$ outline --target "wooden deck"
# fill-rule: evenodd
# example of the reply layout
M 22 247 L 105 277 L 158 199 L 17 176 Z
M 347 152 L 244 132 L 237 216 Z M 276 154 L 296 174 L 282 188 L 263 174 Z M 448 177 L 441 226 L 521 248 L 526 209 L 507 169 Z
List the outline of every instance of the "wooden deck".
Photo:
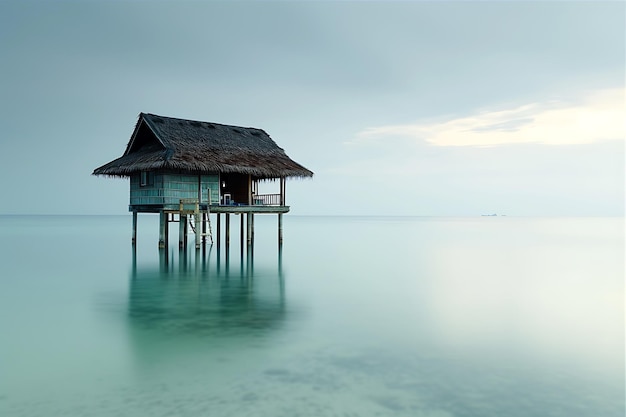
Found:
M 209 205 L 209 213 L 249 213 L 260 214 L 264 213 L 275 214 L 286 213 L 290 211 L 290 206 L 280 206 L 258 205 Z
M 288 213 L 290 209 L 290 206 L 257 205 L 210 205 L 208 207 L 210 213 L 248 213 L 261 214 L 265 213 L 270 214 L 275 214 Z M 179 205 L 129 205 L 129 211 L 131 212 L 135 211 L 141 213 L 158 213 L 162 211 L 169 213 L 180 213 L 181 211 Z M 186 205 L 182 214 L 192 214 L 194 210 L 193 206 Z M 207 211 L 207 204 L 205 203 L 199 205 L 199 211 L 206 213 Z
M 251 252 L 254 239 L 254 214 L 278 214 L 278 243 L 281 248 L 283 239 L 282 216 L 290 210 L 289 206 L 274 204 L 261 204 L 249 205 L 235 204 L 223 205 L 204 203 L 199 203 L 199 199 L 180 199 L 177 205 L 171 204 L 149 205 L 130 205 L 129 209 L 133 214 L 132 242 L 135 246 L 137 230 L 137 216 L 139 212 L 159 212 L 159 249 L 167 248 L 170 222 L 179 222 L 179 248 L 186 248 L 188 223 L 195 234 L 195 245 L 197 250 L 205 243 L 208 236 L 213 244 L 213 237 L 211 225 L 210 214 L 215 214 L 217 222 L 217 246 L 219 251 L 220 246 L 221 214 L 225 214 L 225 242 L 227 247 L 230 240 L 230 214 L 240 214 L 240 234 L 242 253 L 243 257 L 244 233 L 244 215 L 247 215 L 247 246 Z

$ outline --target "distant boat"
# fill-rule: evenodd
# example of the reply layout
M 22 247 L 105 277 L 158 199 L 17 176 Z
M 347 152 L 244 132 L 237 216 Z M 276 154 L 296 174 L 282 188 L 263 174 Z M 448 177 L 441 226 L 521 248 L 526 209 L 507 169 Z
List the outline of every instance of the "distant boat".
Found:
M 497 214 L 493 213 L 495 214 L 483 214 L 480 216 L 497 216 Z

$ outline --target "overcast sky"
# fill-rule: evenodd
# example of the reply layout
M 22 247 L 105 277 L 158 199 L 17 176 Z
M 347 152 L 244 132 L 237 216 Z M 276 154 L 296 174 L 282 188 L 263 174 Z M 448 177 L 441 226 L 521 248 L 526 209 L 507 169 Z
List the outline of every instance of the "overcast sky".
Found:
M 491 213 L 525 216 L 621 216 L 624 210 L 625 69 L 625 2 L 299 2 L 63 1 L 36 2 L 0 0 L 0 213 L 127 214 L 128 180 L 91 177 L 93 169 L 122 155 L 140 112 L 228 124 L 263 128 L 294 159 L 316 173 L 312 180 L 292 180 L 287 183 L 287 199 L 294 214 L 365 214 L 470 216 Z

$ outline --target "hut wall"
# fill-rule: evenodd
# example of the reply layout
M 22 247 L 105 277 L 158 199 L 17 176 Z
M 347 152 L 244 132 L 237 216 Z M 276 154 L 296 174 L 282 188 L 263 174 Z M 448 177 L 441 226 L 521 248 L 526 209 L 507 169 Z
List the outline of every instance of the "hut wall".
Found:
M 141 173 L 135 173 L 130 176 L 130 206 L 138 205 L 136 206 L 156 205 L 161 206 L 164 204 L 163 193 L 163 175 L 158 174 L 154 174 L 152 180 L 145 185 L 141 185 Z
M 220 200 L 220 196 L 219 193 L 220 189 L 219 184 L 219 177 L 216 173 L 215 175 L 201 175 L 201 186 L 202 196 L 201 198 L 202 202 L 207 202 L 209 197 L 209 188 L 210 190 L 210 194 L 211 204 L 219 204 Z
M 219 179 L 218 175 L 195 175 L 163 173 L 157 172 L 153 174 L 153 179 L 144 185 L 141 185 L 141 173 L 131 175 L 130 180 L 130 206 L 150 206 L 171 209 L 177 209 L 181 199 L 198 199 L 198 194 L 199 180 L 202 194 L 201 198 L 202 202 L 207 202 L 210 188 L 211 203 L 216 205 L 219 201 Z

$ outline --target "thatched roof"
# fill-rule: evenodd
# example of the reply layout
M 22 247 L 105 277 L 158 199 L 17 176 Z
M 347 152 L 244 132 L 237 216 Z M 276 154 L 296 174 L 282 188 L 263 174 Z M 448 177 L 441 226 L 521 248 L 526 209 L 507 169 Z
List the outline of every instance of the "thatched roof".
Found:
M 192 173 L 233 173 L 250 174 L 258 178 L 299 177 L 312 177 L 313 173 L 287 156 L 282 148 L 277 145 L 264 130 L 253 128 L 248 128 L 166 117 L 141 112 L 138 121 L 123 156 L 95 169 L 92 175 L 119 176 L 128 176 L 135 172 L 166 169 Z

